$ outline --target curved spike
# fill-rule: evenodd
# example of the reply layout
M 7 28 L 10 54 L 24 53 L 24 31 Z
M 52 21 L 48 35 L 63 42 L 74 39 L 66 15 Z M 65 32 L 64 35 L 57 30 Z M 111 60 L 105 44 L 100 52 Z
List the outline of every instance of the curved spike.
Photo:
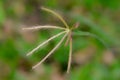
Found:
M 66 27 L 66 28 L 70 28 L 69 27 L 65 20 L 57 13 L 50 9 L 43 7 L 40 8 L 43 10 L 49 12 L 58 17 L 63 23 Z

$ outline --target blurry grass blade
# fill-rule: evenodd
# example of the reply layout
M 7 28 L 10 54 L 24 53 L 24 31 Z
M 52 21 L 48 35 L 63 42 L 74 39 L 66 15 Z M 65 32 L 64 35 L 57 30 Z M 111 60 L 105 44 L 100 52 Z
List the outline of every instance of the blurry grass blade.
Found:
M 3 1 L 0 1 L 0 25 L 4 23 L 5 19 L 6 19 L 6 15 L 4 7 L 4 5 Z M 1 27 L 2 26 L 0 26 L 0 27 Z
M 49 12 L 58 17 L 63 23 L 66 27 L 67 28 L 69 28 L 68 24 L 67 24 L 63 18 L 57 13 L 47 8 L 43 7 L 40 8 L 43 10 Z
M 70 43 L 69 54 L 69 58 L 68 62 L 67 73 L 69 73 L 71 65 L 72 55 L 72 38 L 70 38 Z
M 113 44 L 119 44 L 119 41 L 112 37 L 108 34 L 103 31 L 100 27 L 100 25 L 94 23 L 94 21 L 90 20 L 90 19 L 80 15 L 74 14 L 71 15 L 71 16 L 73 20 L 76 20 L 82 23 L 88 25 L 86 26 L 90 27 L 91 31 L 95 34 L 99 35 L 105 42 L 106 40 L 106 43 L 110 44 L 108 45 Z
M 73 32 L 73 35 L 86 36 L 90 36 L 95 38 L 101 42 L 108 50 L 110 50 L 109 46 L 100 38 L 94 34 L 87 32 L 79 31 L 75 31 L 77 32 Z
M 44 57 L 41 61 L 31 68 L 33 68 L 33 69 L 37 67 L 49 57 L 61 44 L 64 40 L 67 35 L 67 33 L 66 33 L 56 46 Z
M 61 29 L 65 30 L 66 29 L 61 27 L 55 26 L 51 26 L 48 25 L 44 26 L 36 26 L 24 28 L 21 29 L 26 30 L 31 30 L 42 29 L 46 29 L 50 28 L 57 29 Z
M 32 54 L 41 47 L 53 39 L 61 35 L 67 31 L 62 31 L 64 32 L 59 33 L 56 35 L 55 35 L 52 37 L 48 39 L 42 43 L 40 44 L 26 55 L 28 56 Z

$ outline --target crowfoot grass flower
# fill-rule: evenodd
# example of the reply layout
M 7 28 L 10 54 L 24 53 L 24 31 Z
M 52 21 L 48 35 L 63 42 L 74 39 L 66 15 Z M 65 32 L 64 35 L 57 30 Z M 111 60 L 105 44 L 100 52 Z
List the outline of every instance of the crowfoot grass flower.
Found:
M 36 51 L 47 43 L 63 34 L 64 34 L 64 35 L 60 41 L 58 43 L 45 57 L 39 62 L 34 66 L 32 68 L 34 69 L 40 65 L 42 63 L 53 53 L 54 53 L 54 51 L 58 49 L 65 39 L 66 41 L 65 45 L 68 45 L 69 43 L 69 55 L 68 62 L 67 73 L 69 73 L 71 65 L 72 57 L 72 41 L 73 43 L 72 39 L 73 40 L 72 36 L 74 35 L 83 36 L 87 36 L 85 35 L 90 36 L 97 38 L 101 43 L 104 43 L 102 44 L 106 45 L 103 41 L 94 35 L 88 32 L 81 32 L 83 31 L 73 32 L 73 30 L 77 28 L 79 25 L 78 23 L 70 28 L 64 19 L 57 13 L 52 10 L 48 9 L 49 8 L 42 7 L 41 9 L 50 13 L 51 13 L 57 17 L 59 18 L 57 19 L 61 19 L 60 20 L 65 26 L 66 27 L 52 26 L 48 25 L 42 26 L 36 26 L 25 28 L 22 29 L 25 30 L 31 30 L 46 29 L 56 29 L 63 30 L 61 32 L 51 37 L 45 41 L 40 44 L 32 50 L 29 52 L 28 52 L 27 56 L 31 55 Z

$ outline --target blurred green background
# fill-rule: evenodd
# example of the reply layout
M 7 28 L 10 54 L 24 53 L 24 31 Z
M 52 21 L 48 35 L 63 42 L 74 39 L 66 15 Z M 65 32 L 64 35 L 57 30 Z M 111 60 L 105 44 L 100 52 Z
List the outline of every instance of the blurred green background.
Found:
M 120 0 L 63 0 L 9 0 L 0 0 L 0 80 L 120 80 L 120 25 Z M 63 24 L 55 17 L 50 14 L 40 10 L 40 6 L 43 6 L 54 10 L 63 16 L 70 26 L 71 26 L 77 22 L 81 23 L 78 29 L 79 30 L 90 32 L 96 35 L 101 39 L 105 41 L 105 43 L 109 46 L 109 50 L 97 40 L 91 37 L 87 37 L 75 36 L 73 40 L 73 48 L 72 65 L 70 74 L 66 76 L 66 71 L 69 51 L 68 47 L 63 45 L 40 66 L 34 70 L 31 69 L 31 67 L 41 60 L 56 44 L 58 42 L 59 38 L 52 41 L 41 49 L 38 50 L 34 55 L 27 57 L 26 54 L 40 43 L 42 42 L 51 36 L 59 32 L 58 30 L 48 30 L 24 31 L 20 28 L 24 27 L 28 27 L 40 25 L 47 25 L 45 24 L 63 26 Z

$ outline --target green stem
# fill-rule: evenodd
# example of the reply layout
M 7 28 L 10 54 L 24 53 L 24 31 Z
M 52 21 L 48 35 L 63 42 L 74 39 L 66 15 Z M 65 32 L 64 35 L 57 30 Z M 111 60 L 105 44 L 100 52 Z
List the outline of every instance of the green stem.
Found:
M 73 36 L 74 35 L 78 36 L 76 35 L 81 36 L 90 36 L 95 38 L 101 42 L 108 50 L 110 50 L 109 46 L 104 42 L 106 41 L 104 41 L 96 35 L 89 32 L 79 31 L 75 31 L 77 32 L 73 32 Z

